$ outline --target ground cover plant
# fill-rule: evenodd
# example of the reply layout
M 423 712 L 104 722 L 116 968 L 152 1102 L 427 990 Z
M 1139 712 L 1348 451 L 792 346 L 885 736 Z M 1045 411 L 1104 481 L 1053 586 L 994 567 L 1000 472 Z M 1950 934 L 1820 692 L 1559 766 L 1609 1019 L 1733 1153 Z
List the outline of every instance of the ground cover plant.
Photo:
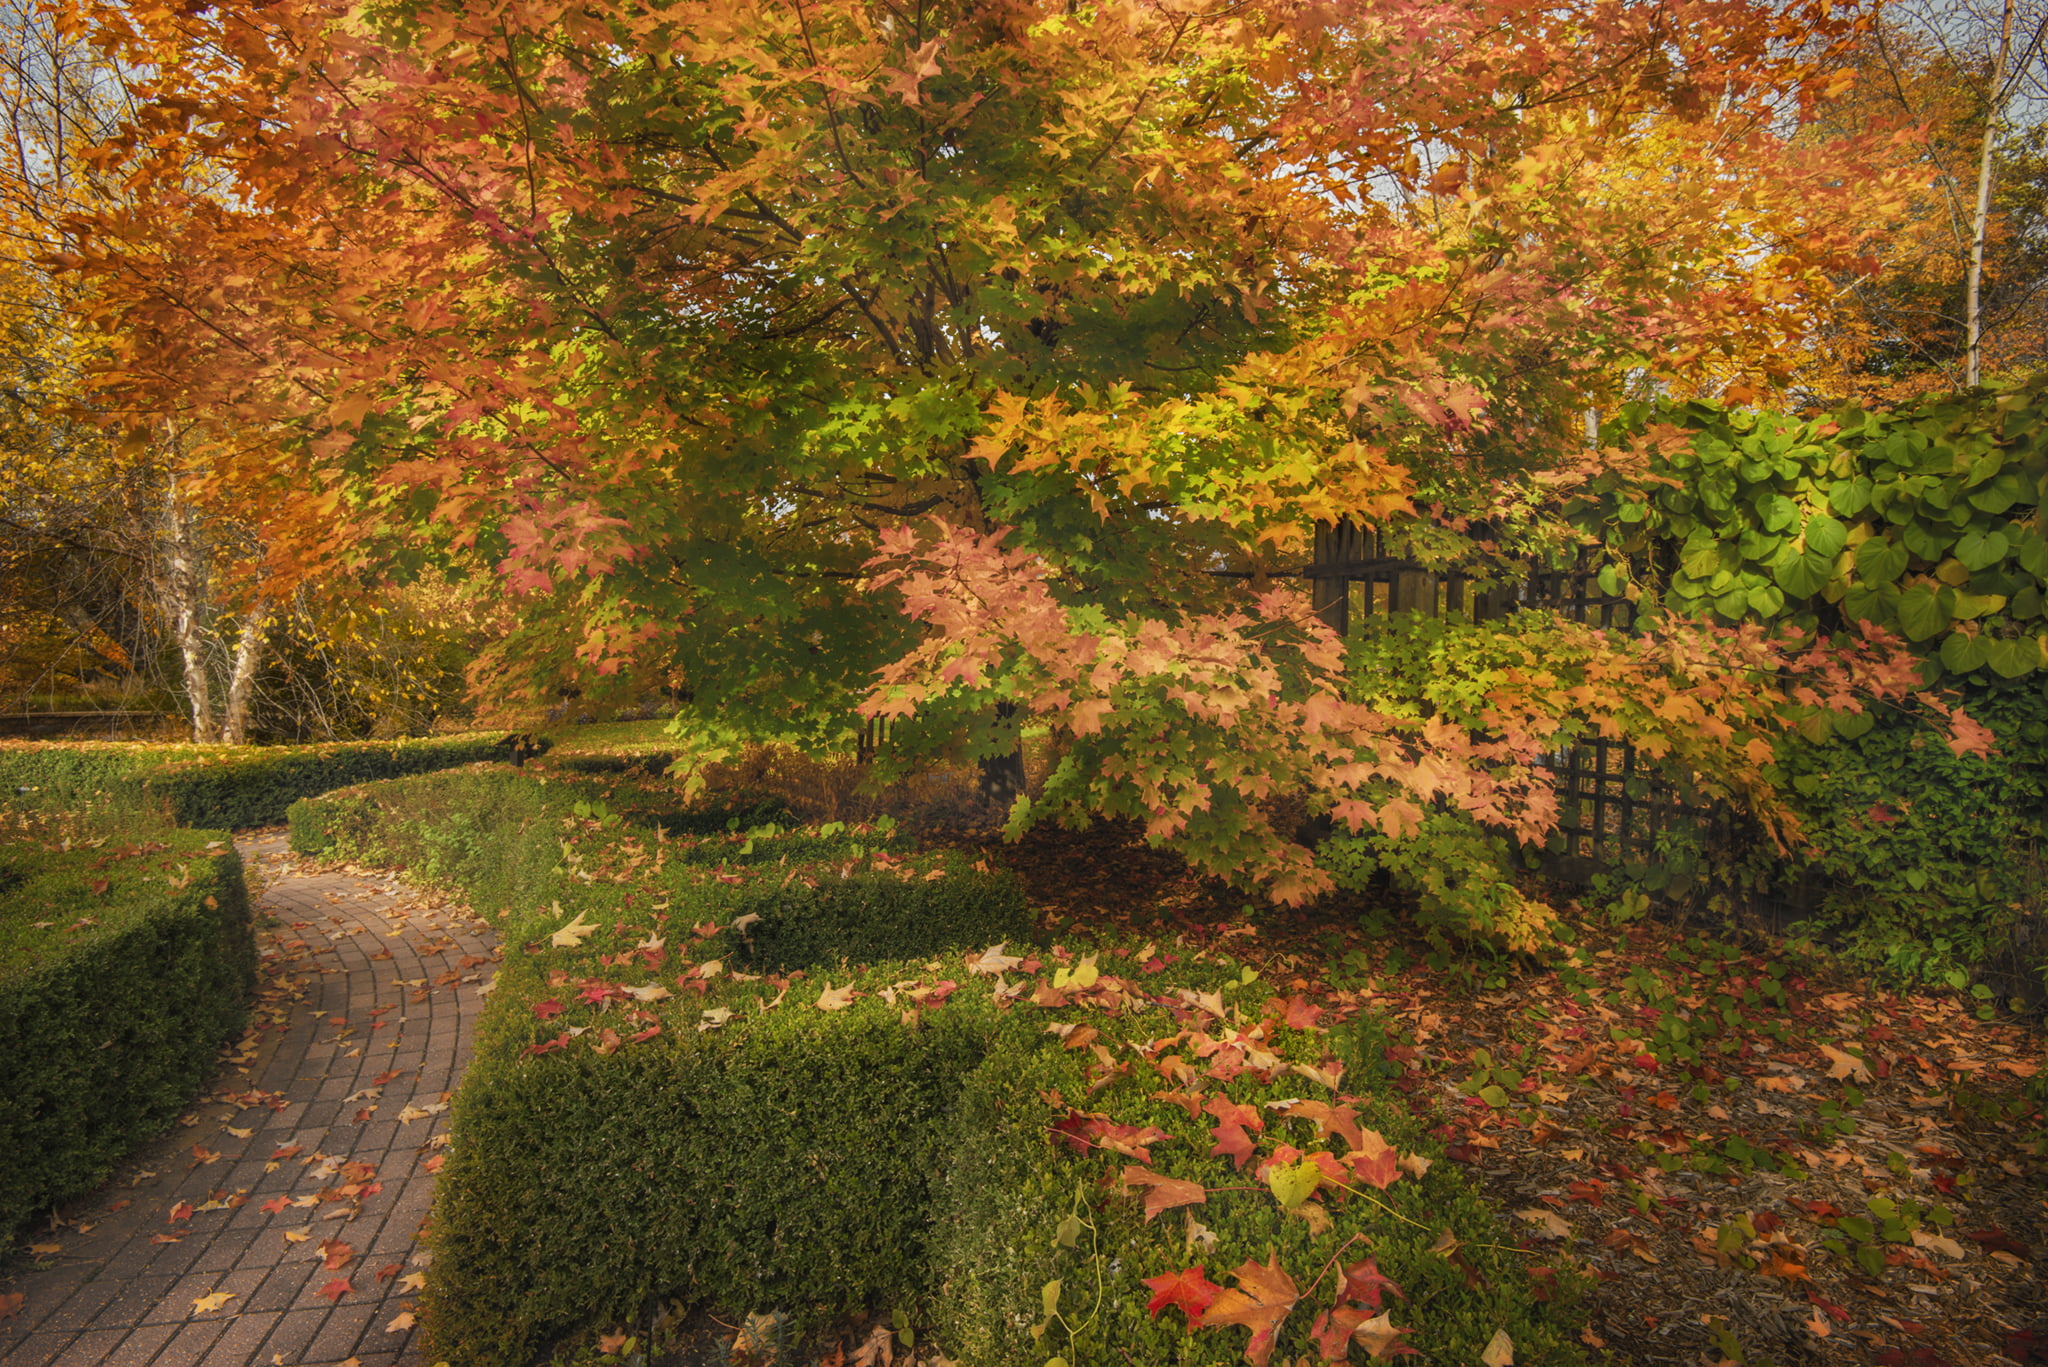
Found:
M 1554 1268 L 1534 1281 L 1486 1209 L 1433 1160 L 1412 1119 L 1337 1054 L 1330 1027 L 1356 1011 L 1273 997 L 1255 972 L 1215 955 L 1146 946 L 1029 948 L 1004 876 L 957 859 L 877 850 L 816 862 L 818 835 L 766 869 L 668 861 L 663 839 L 538 776 L 470 771 L 376 785 L 293 808 L 294 828 L 335 838 L 318 808 L 370 804 L 354 834 L 323 849 L 379 858 L 433 858 L 419 832 L 444 828 L 464 800 L 485 818 L 471 859 L 431 866 L 459 886 L 467 869 L 509 948 L 455 1112 L 456 1143 L 443 1174 L 425 1324 L 450 1361 L 513 1362 L 564 1333 L 636 1317 L 661 1292 L 811 1330 L 833 1311 L 900 1312 L 905 1347 L 931 1322 L 972 1361 L 1041 1363 L 1057 1341 L 1079 1363 L 1107 1344 L 1155 1340 L 1194 1361 L 1267 1360 L 1277 1350 L 1344 1360 L 1354 1339 L 1378 1357 L 1411 1340 L 1436 1361 L 1520 1349 L 1522 1361 L 1572 1361 L 1578 1351 L 1543 1301 L 1561 1288 Z M 999 941 L 963 938 L 942 918 L 927 918 L 927 950 L 913 954 L 854 935 L 783 955 L 777 971 L 749 974 L 750 939 L 793 908 L 749 899 L 749 887 L 854 884 L 866 877 L 905 893 L 964 886 Z M 1145 1217 L 1210 1199 L 1219 1202 L 1193 1243 L 1240 1268 L 1236 1290 L 1206 1278 L 1180 1232 Z M 1436 1314 L 1409 1325 L 1371 1251 L 1381 1246 Z M 1081 1259 L 1099 1291 L 1061 1306 L 1047 1256 Z M 972 1229 L 1001 1236 L 932 1248 L 933 1232 Z M 1037 1336 L 1019 1316 L 1044 1306 Z M 924 904 L 899 897 L 899 919 Z
M 182 1110 L 217 1066 L 219 1048 L 243 1023 L 255 977 L 255 952 L 241 862 L 223 832 L 148 828 L 113 835 L 50 814 L 0 810 L 0 980 L 0 1142 L 10 1157 L 0 1178 L 0 1245 L 37 1212 L 90 1190 L 139 1142 L 158 1132 Z

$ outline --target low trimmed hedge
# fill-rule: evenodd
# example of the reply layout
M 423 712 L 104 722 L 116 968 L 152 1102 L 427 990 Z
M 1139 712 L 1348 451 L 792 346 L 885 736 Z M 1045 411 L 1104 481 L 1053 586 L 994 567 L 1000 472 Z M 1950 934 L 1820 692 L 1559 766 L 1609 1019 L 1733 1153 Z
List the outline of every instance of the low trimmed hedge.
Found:
M 1315 1318 L 1337 1302 L 1331 1269 L 1370 1257 L 1401 1292 L 1383 1298 L 1421 1362 L 1474 1365 L 1498 1330 L 1508 1332 L 1517 1364 L 1581 1362 L 1568 1285 L 1531 1281 L 1529 1257 L 1506 1248 L 1517 1238 L 1419 1127 L 1397 1095 L 1348 1082 L 1341 1097 L 1286 1070 L 1249 1069 L 1225 1082 L 1207 1079 L 1195 1088 L 1204 1103 L 1220 1098 L 1250 1106 L 1265 1119 L 1256 1162 L 1286 1144 L 1307 1153 L 1321 1149 L 1315 1126 L 1273 1108 L 1293 1099 L 1350 1105 L 1359 1126 L 1432 1163 L 1422 1177 L 1404 1174 L 1385 1189 L 1317 1190 L 1315 1219 L 1284 1212 L 1255 1172 L 1212 1150 L 1209 1114 L 1195 1121 L 1167 1099 L 1167 1083 L 1140 1066 L 1133 1077 L 1096 1090 L 1089 1056 L 1015 1033 L 989 1052 L 961 1090 L 946 1177 L 939 1192 L 931 1274 L 938 1340 L 951 1358 L 974 1367 L 1040 1367 L 1055 1355 L 1072 1364 L 1132 1363 L 1224 1367 L 1243 1361 L 1248 1335 L 1243 1327 L 1208 1326 L 1192 1331 L 1180 1309 L 1151 1314 L 1149 1279 L 1199 1266 L 1210 1283 L 1229 1288 L 1235 1268 L 1276 1258 L 1303 1297 L 1278 1328 L 1276 1362 L 1322 1361 L 1310 1334 Z M 1116 1178 L 1134 1160 L 1109 1150 L 1078 1154 L 1055 1130 L 1070 1106 L 1171 1136 L 1152 1141 L 1154 1172 L 1203 1185 L 1209 1198 L 1146 1220 L 1141 1193 L 1123 1194 Z M 1312 1061 L 1325 1044 L 1316 1034 L 1278 1029 L 1264 1043 L 1284 1060 Z M 1172 1036 L 1176 1023 L 1157 1010 L 1119 1020 L 1116 1031 L 1127 1043 Z M 1446 1231 L 1460 1242 L 1456 1260 L 1430 1249 Z M 1057 1237 L 1060 1223 L 1071 1216 L 1083 1223 L 1070 1244 Z M 1047 1286 L 1057 1280 L 1057 1320 L 1046 1313 Z
M 903 854 L 887 833 L 850 828 L 823 835 L 816 827 L 743 837 L 723 832 L 694 839 L 659 839 L 612 812 L 592 817 L 594 790 L 508 770 L 470 768 L 351 789 L 295 804 L 288 811 L 293 849 L 403 867 L 424 880 L 453 885 L 483 914 L 520 917 L 552 905 L 586 911 L 595 921 L 615 920 L 656 902 L 689 902 L 686 925 L 711 920 L 724 927 L 704 953 L 730 957 L 741 967 L 778 972 L 847 960 L 864 963 L 1016 938 L 1030 931 L 1030 912 L 1017 881 L 1006 873 L 973 867 L 960 855 Z
M 1212 1277 L 1276 1249 L 1305 1286 L 1334 1253 L 1374 1254 L 1411 1302 L 1388 1301 L 1427 1360 L 1468 1363 L 1504 1328 L 1522 1364 L 1581 1360 L 1516 1255 L 1471 1247 L 1463 1268 L 1427 1250 L 1445 1228 L 1469 1245 L 1513 1242 L 1447 1163 L 1378 1193 L 1327 1199 L 1327 1228 L 1285 1212 L 1254 1178 L 1208 1152 L 1207 1117 L 1192 1125 L 1150 1069 L 1178 1040 L 1199 1061 L 1197 1030 L 1258 1039 L 1263 1063 L 1192 1085 L 1251 1105 L 1304 1096 L 1348 1104 L 1403 1151 L 1441 1157 L 1356 1059 L 1343 1097 L 1298 1071 L 1330 1069 L 1328 1032 L 1282 1028 L 1264 985 L 1226 961 L 1174 961 L 1103 950 L 1095 998 L 1060 989 L 1063 956 L 970 928 L 1023 925 L 1007 880 L 940 857 L 865 853 L 856 863 L 721 868 L 660 858 L 665 844 L 611 816 L 576 816 L 574 785 L 468 770 L 370 787 L 293 808 L 294 839 L 318 829 L 354 859 L 431 862 L 440 876 L 495 896 L 508 952 L 478 1029 L 474 1060 L 453 1105 L 454 1146 L 440 1176 L 422 1317 L 429 1357 L 464 1367 L 526 1367 L 542 1354 L 643 1314 L 651 1297 L 678 1294 L 727 1318 L 783 1309 L 800 1325 L 855 1311 L 900 1311 L 941 1328 L 940 1346 L 964 1367 L 1038 1367 L 1058 1352 L 1071 1363 L 1232 1363 L 1245 1349 L 1242 1329 L 1185 1333 L 1175 1311 L 1154 1319 L 1142 1279 L 1204 1260 Z M 1158 1144 L 1156 1170 L 1227 1188 L 1196 1212 L 1217 1239 L 1213 1249 L 1184 1256 L 1181 1214 L 1147 1224 L 1137 1199 L 1109 1183 L 1129 1157 L 1049 1144 L 1070 1105 L 1114 1124 L 1151 1125 L 1176 1137 Z M 1050 1280 L 1088 1289 L 1079 1337 L 1031 1338 Z M 982 889 L 998 919 L 940 915 L 946 890 Z M 1284 1353 L 1305 1354 L 1318 1306 L 1305 1299 L 1279 1335 Z M 1260 1143 L 1313 1146 L 1309 1127 L 1275 1122 Z M 1093 1229 L 1069 1247 L 1055 1239 L 1060 1220 L 1078 1212 Z M 1002 938 L 1012 961 L 984 963 L 980 952 Z
M 0 845 L 0 1097 L 0 1153 L 0 1242 L 41 1209 L 92 1189 L 134 1145 L 154 1135 L 183 1108 L 215 1068 L 219 1045 L 244 1023 L 255 976 L 255 948 L 241 862 L 222 832 L 161 830 L 140 843 L 104 842 L 67 852 L 29 839 Z
M 28 743 L 0 745 L 0 794 L 9 794 L 19 806 L 84 807 L 98 794 L 127 805 L 138 805 L 183 826 L 234 829 L 280 823 L 292 801 L 359 782 L 417 774 L 501 756 L 495 740 L 475 736 L 411 741 L 346 743 L 290 747 L 158 746 L 112 743 Z

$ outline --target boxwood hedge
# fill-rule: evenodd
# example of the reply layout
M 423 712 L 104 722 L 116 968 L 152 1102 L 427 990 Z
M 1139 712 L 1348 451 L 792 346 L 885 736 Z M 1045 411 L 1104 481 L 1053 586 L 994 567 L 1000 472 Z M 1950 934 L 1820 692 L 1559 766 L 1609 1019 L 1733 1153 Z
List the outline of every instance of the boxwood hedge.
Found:
M 216 1066 L 218 1045 L 242 1024 L 254 979 L 255 951 L 240 858 L 221 832 L 164 830 L 132 844 L 109 840 L 68 851 L 30 836 L 0 845 L 0 1097 L 0 1153 L 0 1242 L 41 1209 L 91 1189 L 122 1156 L 173 1118 Z
M 1285 1213 L 1260 1181 L 1208 1152 L 1207 1119 L 1192 1125 L 1157 1072 L 1225 1037 L 1258 1041 L 1255 1065 L 1192 1084 L 1253 1107 L 1305 1097 L 1344 1102 L 1405 1152 L 1437 1156 L 1402 1109 L 1369 1090 L 1333 1098 L 1329 1033 L 1284 1027 L 1257 975 L 1222 961 L 1102 952 L 1093 996 L 1060 987 L 1073 955 L 1012 945 L 1008 961 L 979 957 L 999 928 L 1022 929 L 1007 880 L 953 861 L 869 850 L 843 861 L 717 867 L 665 857 L 666 843 L 559 784 L 506 773 L 464 772 L 378 785 L 293 808 L 294 836 L 317 829 L 352 857 L 431 862 L 440 875 L 496 898 L 508 953 L 479 1029 L 475 1058 L 454 1103 L 454 1145 L 439 1182 L 423 1316 L 429 1357 L 464 1367 L 523 1367 L 552 1347 L 638 1316 L 653 1295 L 677 1295 L 728 1317 L 784 1309 L 801 1323 L 852 1310 L 900 1310 L 941 1328 L 940 1346 L 968 1367 L 1067 1362 L 1234 1362 L 1245 1348 L 1242 1329 L 1185 1330 L 1177 1312 L 1151 1316 L 1142 1279 L 1204 1260 L 1217 1281 L 1241 1261 L 1279 1255 L 1306 1288 L 1332 1256 L 1372 1253 L 1415 1308 L 1389 1302 L 1427 1360 L 1469 1362 L 1503 1329 L 1522 1363 L 1577 1360 L 1554 1313 L 1509 1242 L 1461 1177 L 1442 1164 L 1380 1192 L 1328 1195 L 1318 1219 Z M 1113 1181 L 1129 1156 L 1047 1141 L 1077 1114 L 1162 1131 L 1155 1169 L 1219 1189 L 1199 1212 L 1212 1246 L 1190 1256 L 1181 1220 L 1145 1221 L 1138 1201 Z M 1281 1326 L 1280 1350 L 1304 1354 L 1324 1284 Z M 1051 1281 L 1068 1318 L 1034 1338 Z M 1429 1249 L 1446 1229 L 1465 1244 L 1455 1261 Z M 1263 1142 L 1313 1145 L 1278 1122 Z M 1069 1215 L 1085 1233 L 1059 1237 Z
M 190 827 L 232 829 L 280 823 L 292 801 L 357 782 L 420 773 L 492 758 L 503 753 L 491 737 L 473 736 L 405 741 L 269 747 L 157 746 L 111 743 L 21 743 L 0 745 L 0 791 L 21 806 L 83 807 L 98 795 Z

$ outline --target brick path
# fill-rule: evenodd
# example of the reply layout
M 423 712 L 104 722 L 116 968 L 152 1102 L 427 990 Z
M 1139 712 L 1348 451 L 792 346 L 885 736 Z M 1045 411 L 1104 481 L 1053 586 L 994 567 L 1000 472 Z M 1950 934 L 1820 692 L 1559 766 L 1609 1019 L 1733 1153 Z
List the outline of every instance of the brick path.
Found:
M 240 841 L 257 907 L 265 981 L 250 1031 L 202 1101 L 167 1136 L 144 1147 L 102 1190 L 67 1207 L 57 1228 L 29 1231 L 36 1258 L 0 1275 L 0 1315 L 18 1292 L 23 1300 L 0 1323 L 0 1362 L 7 1367 L 152 1367 L 355 1364 L 359 1367 L 411 1367 L 419 1362 L 410 1313 L 427 1255 L 417 1244 L 446 1136 L 445 1105 L 460 1073 L 495 952 L 489 930 L 458 909 L 432 906 L 385 874 L 302 869 L 286 849 L 283 832 L 263 832 Z

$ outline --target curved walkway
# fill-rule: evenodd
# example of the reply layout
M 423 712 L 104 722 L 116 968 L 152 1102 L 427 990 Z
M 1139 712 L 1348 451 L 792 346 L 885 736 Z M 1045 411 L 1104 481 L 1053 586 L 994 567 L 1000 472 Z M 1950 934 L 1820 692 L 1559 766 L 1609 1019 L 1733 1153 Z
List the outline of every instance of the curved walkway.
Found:
M 250 1029 L 200 1102 L 165 1136 L 136 1153 L 99 1193 L 69 1204 L 56 1227 L 28 1233 L 37 1260 L 0 1277 L 0 1362 L 7 1367 L 221 1367 L 410 1366 L 419 1362 L 411 1314 L 427 1254 L 418 1244 L 446 1136 L 446 1104 L 468 1055 L 472 1029 L 496 952 L 488 927 L 454 908 L 432 905 L 384 874 L 301 869 L 274 830 L 240 840 L 256 909 L 264 979 Z

